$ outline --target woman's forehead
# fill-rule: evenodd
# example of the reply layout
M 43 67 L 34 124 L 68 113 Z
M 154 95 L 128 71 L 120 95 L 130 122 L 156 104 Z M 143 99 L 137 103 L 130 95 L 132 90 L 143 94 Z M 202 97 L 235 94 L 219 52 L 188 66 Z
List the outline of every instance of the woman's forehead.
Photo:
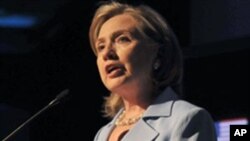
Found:
M 128 14 L 119 14 L 121 15 L 117 15 L 112 17 L 103 23 L 100 29 L 99 33 L 100 33 L 104 30 L 107 29 L 107 31 L 119 29 L 123 29 L 123 30 L 132 28 L 136 27 L 138 23 L 136 19 L 135 21 L 135 18 Z
M 97 38 L 102 38 L 104 36 L 108 36 L 109 34 L 113 34 L 125 32 L 133 33 L 137 29 L 138 23 L 133 17 L 128 14 L 122 14 L 113 17 L 109 19 L 105 22 L 103 24 L 100 28 L 99 32 L 98 33 Z

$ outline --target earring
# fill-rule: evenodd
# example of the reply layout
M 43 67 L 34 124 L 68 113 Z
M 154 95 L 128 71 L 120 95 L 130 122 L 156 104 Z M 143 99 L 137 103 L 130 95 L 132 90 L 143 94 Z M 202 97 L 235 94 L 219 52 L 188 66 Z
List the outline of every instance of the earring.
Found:
M 156 61 L 153 66 L 154 70 L 155 70 L 159 69 L 160 65 L 160 61 Z

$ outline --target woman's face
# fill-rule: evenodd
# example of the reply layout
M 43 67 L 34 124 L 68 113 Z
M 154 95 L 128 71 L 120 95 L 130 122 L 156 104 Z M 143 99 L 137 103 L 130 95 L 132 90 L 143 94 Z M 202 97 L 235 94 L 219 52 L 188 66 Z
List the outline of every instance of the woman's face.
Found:
M 131 15 L 127 14 L 120 14 L 122 15 L 117 15 L 111 18 L 104 23 L 101 28 L 99 34 L 95 43 L 95 47 L 97 54 L 97 64 L 101 79 L 104 84 L 110 91 L 115 93 L 121 90 L 125 90 L 129 88 L 144 86 L 146 87 L 148 86 L 144 84 L 152 83 L 151 80 L 152 63 L 156 55 L 156 47 L 150 45 L 150 42 L 140 35 L 136 27 L 138 23 Z

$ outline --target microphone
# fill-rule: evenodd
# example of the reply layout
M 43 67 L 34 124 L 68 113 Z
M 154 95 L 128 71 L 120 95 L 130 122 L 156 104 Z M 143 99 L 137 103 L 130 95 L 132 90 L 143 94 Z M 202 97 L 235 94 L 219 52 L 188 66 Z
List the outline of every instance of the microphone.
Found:
M 25 126 L 27 125 L 34 119 L 39 115 L 48 109 L 58 104 L 64 100 L 69 93 L 69 89 L 66 89 L 64 90 L 55 97 L 57 98 L 55 98 L 47 105 L 32 116 L 29 118 L 23 123 L 19 126 L 7 136 L 1 141 L 6 141 L 10 139 L 12 137 Z

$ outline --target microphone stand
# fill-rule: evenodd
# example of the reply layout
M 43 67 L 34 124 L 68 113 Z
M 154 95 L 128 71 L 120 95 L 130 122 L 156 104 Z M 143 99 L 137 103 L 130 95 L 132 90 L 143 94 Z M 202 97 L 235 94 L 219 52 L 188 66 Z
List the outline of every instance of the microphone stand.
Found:
M 29 118 L 23 123 L 19 126 L 7 136 L 1 141 L 6 141 L 10 139 L 12 137 L 20 130 L 34 119 L 39 115 L 45 111 L 53 106 L 54 106 L 59 103 L 62 99 L 63 98 L 67 95 L 68 95 L 69 91 L 70 90 L 66 89 L 64 90 L 56 96 L 56 98 L 54 99 L 47 105 L 32 116 Z

